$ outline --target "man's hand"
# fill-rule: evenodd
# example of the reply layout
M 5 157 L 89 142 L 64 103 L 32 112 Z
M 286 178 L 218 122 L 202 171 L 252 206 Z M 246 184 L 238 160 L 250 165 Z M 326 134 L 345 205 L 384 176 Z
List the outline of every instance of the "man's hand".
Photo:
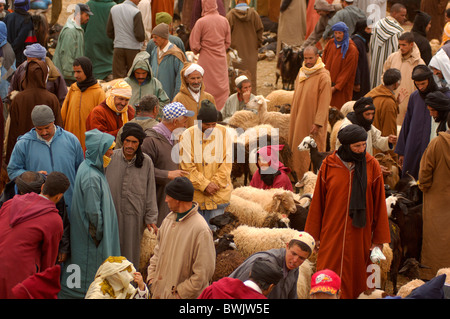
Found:
M 331 88 L 331 93 L 334 94 L 337 90 L 333 85 Z
M 386 167 L 382 165 L 380 165 L 380 166 L 383 176 L 388 176 L 392 174 L 392 172 Z
M 400 104 L 405 100 L 405 97 L 406 99 L 408 95 L 408 91 L 405 88 L 401 88 L 399 91 L 399 93 L 397 97 L 397 101 L 399 105 Z
M 321 127 L 315 124 L 313 124 L 310 131 L 310 135 L 315 136 L 318 134 Z
M 153 230 L 155 234 L 156 235 L 157 235 L 158 229 L 156 225 L 157 224 L 147 224 L 147 227 L 151 233 L 152 229 Z
M 219 187 L 214 183 L 212 182 L 211 181 L 205 189 L 204 192 L 205 193 L 208 195 L 214 195 L 219 189 Z
M 395 135 L 389 135 L 388 138 L 388 142 L 392 144 L 396 144 L 397 140 L 397 136 Z
M 178 177 L 187 177 L 189 175 L 187 171 L 181 170 L 173 170 L 168 172 L 168 177 L 171 181 L 172 180 Z

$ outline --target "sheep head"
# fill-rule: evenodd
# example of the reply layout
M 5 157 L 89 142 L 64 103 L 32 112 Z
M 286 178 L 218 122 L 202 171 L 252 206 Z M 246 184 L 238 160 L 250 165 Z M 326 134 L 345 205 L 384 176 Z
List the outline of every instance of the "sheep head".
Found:
M 252 99 L 246 104 L 247 108 L 250 109 L 259 111 L 261 108 L 265 108 L 267 111 L 267 102 L 271 101 L 267 99 L 263 96 L 261 95 L 257 95 L 259 96 L 256 96 Z
M 265 210 L 269 212 L 276 212 L 282 215 L 286 215 L 287 216 L 291 213 L 292 213 L 296 211 L 296 206 L 293 194 L 292 192 L 285 191 L 287 192 L 279 192 L 274 194 L 272 198 L 272 200 L 270 204 L 267 205 L 270 207 L 266 207 Z
M 298 150 L 301 151 L 305 151 L 310 149 L 311 148 L 317 148 L 317 144 L 314 139 L 310 136 L 306 136 L 298 146 Z

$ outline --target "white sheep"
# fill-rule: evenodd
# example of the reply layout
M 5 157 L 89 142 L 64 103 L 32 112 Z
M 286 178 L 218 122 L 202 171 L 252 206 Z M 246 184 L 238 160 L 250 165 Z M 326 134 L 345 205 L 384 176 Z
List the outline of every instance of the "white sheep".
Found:
M 304 173 L 304 175 L 300 181 L 295 184 L 295 187 L 300 188 L 299 195 L 298 193 L 299 198 L 299 200 L 301 196 L 305 194 L 313 194 L 317 180 L 317 174 L 311 171 L 308 171 Z
M 274 112 L 279 111 L 276 106 L 280 106 L 286 104 L 290 104 L 292 105 L 293 100 L 294 90 L 285 90 L 279 89 L 281 90 L 275 90 L 269 93 L 266 97 L 267 101 L 268 99 L 267 106 L 267 111 L 271 112 L 273 111 Z
M 267 109 L 267 104 L 268 100 L 264 98 L 261 94 L 251 99 L 247 104 L 247 108 L 258 111 L 257 118 L 259 122 L 258 124 L 269 124 L 278 129 L 279 131 L 279 136 L 287 140 L 288 138 L 290 123 L 290 114 L 283 114 L 279 112 L 269 112 Z
M 227 119 L 228 124 L 241 128 L 244 130 L 246 130 L 252 127 L 256 126 L 260 124 L 258 114 L 250 110 L 240 110 L 238 111 L 237 111 L 230 117 Z
M 419 279 L 414 279 L 401 286 L 399 289 L 397 293 L 397 296 L 399 296 L 403 298 L 407 297 L 413 290 L 421 286 L 426 283 L 423 280 Z

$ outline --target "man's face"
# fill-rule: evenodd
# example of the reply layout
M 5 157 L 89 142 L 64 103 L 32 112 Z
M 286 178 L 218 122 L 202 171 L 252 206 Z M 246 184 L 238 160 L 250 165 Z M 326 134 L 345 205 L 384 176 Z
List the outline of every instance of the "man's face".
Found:
M 165 200 L 170 210 L 176 213 L 178 212 L 179 201 L 175 199 L 168 195 L 166 195 Z
M 242 83 L 242 85 L 240 89 L 238 88 L 236 88 L 237 92 L 241 94 L 242 94 L 246 92 L 250 92 L 252 90 L 252 86 L 250 81 L 248 82 L 246 82 Z
M 369 121 L 372 121 L 374 119 L 375 111 L 373 110 L 369 110 L 362 113 L 362 114 L 365 119 Z
M 86 80 L 86 76 L 81 66 L 80 65 L 78 66 L 73 66 L 74 76 L 77 82 L 81 83 L 82 82 L 85 80 Z
M 197 92 L 200 90 L 203 78 L 200 72 L 199 71 L 195 71 L 191 73 L 186 77 L 185 78 L 188 85 L 193 91 Z
M 139 139 L 133 136 L 129 136 L 124 139 L 122 148 L 124 156 L 128 159 L 133 158 L 139 146 Z
M 431 21 L 430 21 L 426 28 L 426 32 L 430 32 L 429 31 L 431 28 Z
M 148 75 L 148 72 L 145 70 L 141 69 L 137 69 L 134 71 L 134 75 L 136 79 L 137 80 L 139 85 L 142 85 L 143 81 L 144 82 Z
M 206 123 L 202 122 L 202 132 L 204 133 L 208 130 L 212 131 L 215 127 L 216 126 L 216 122 L 214 122 Z
M 104 155 L 108 157 L 111 157 L 114 151 L 112 150 L 114 149 L 108 149 Z
M 403 8 L 399 10 L 399 12 L 392 13 L 391 16 L 395 19 L 401 24 L 405 23 L 407 18 L 406 19 L 407 14 L 407 10 L 404 8 Z
M 5 5 L 4 4 L 0 4 L 0 12 L 3 12 L 4 10 Z
M 119 112 L 123 110 L 123 108 L 124 108 L 128 105 L 129 99 L 128 99 L 124 97 L 119 96 L 115 96 L 114 99 L 114 103 L 116 107 L 116 108 Z
M 312 68 L 316 63 L 319 57 L 319 55 L 314 53 L 314 51 L 310 50 L 306 50 L 303 52 L 304 62 L 306 67 L 308 68 Z
M 412 51 L 414 44 L 414 42 L 409 43 L 408 41 L 404 40 L 399 40 L 399 48 L 402 54 L 402 55 L 406 55 L 410 53 Z
M 429 106 L 427 106 L 428 109 L 430 114 L 433 118 L 437 118 L 439 115 L 438 111 L 437 111 L 431 107 Z
M 41 126 L 36 126 L 35 129 L 37 134 L 42 138 L 47 141 L 50 141 L 54 135 L 55 133 L 55 129 L 54 122 L 49 123 L 49 124 Z
M 296 269 L 297 268 L 309 257 L 309 253 L 305 251 L 302 250 L 298 245 L 294 244 L 290 247 L 289 248 L 289 244 L 286 244 L 286 255 L 285 259 L 286 263 L 286 267 L 290 270 Z
M 165 39 L 157 35 L 152 35 L 152 38 L 156 46 L 157 46 L 161 49 L 165 46 L 167 39 Z
M 366 148 L 366 141 L 361 141 L 356 143 L 350 144 L 350 149 L 353 153 L 360 154 L 364 152 Z
M 83 25 L 87 24 L 90 18 L 90 15 L 85 12 L 82 12 L 80 15 L 80 24 Z
M 422 92 L 425 92 L 429 84 L 429 80 L 427 79 L 428 80 L 418 81 L 414 81 L 415 84 L 418 90 Z
M 435 68 L 431 67 L 429 67 L 433 70 L 433 74 L 437 76 L 439 79 L 443 79 L 443 75 L 441 71 Z
M 187 123 L 188 119 L 186 116 L 183 116 L 176 119 L 176 128 L 185 128 L 187 127 Z
M 335 39 L 339 42 L 343 40 L 344 38 L 344 32 L 340 31 L 334 31 L 334 35 Z

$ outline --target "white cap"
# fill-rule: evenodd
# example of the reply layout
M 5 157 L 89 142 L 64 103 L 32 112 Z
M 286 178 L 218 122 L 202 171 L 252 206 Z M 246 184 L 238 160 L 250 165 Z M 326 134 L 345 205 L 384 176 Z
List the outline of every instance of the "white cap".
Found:
M 247 80 L 248 80 L 248 77 L 244 75 L 242 75 L 238 77 L 235 80 L 235 85 L 238 86 L 242 81 Z
M 186 77 L 193 72 L 196 71 L 200 72 L 203 77 L 204 71 L 204 70 L 201 66 L 196 63 L 191 63 L 191 65 L 185 70 L 184 75 Z

